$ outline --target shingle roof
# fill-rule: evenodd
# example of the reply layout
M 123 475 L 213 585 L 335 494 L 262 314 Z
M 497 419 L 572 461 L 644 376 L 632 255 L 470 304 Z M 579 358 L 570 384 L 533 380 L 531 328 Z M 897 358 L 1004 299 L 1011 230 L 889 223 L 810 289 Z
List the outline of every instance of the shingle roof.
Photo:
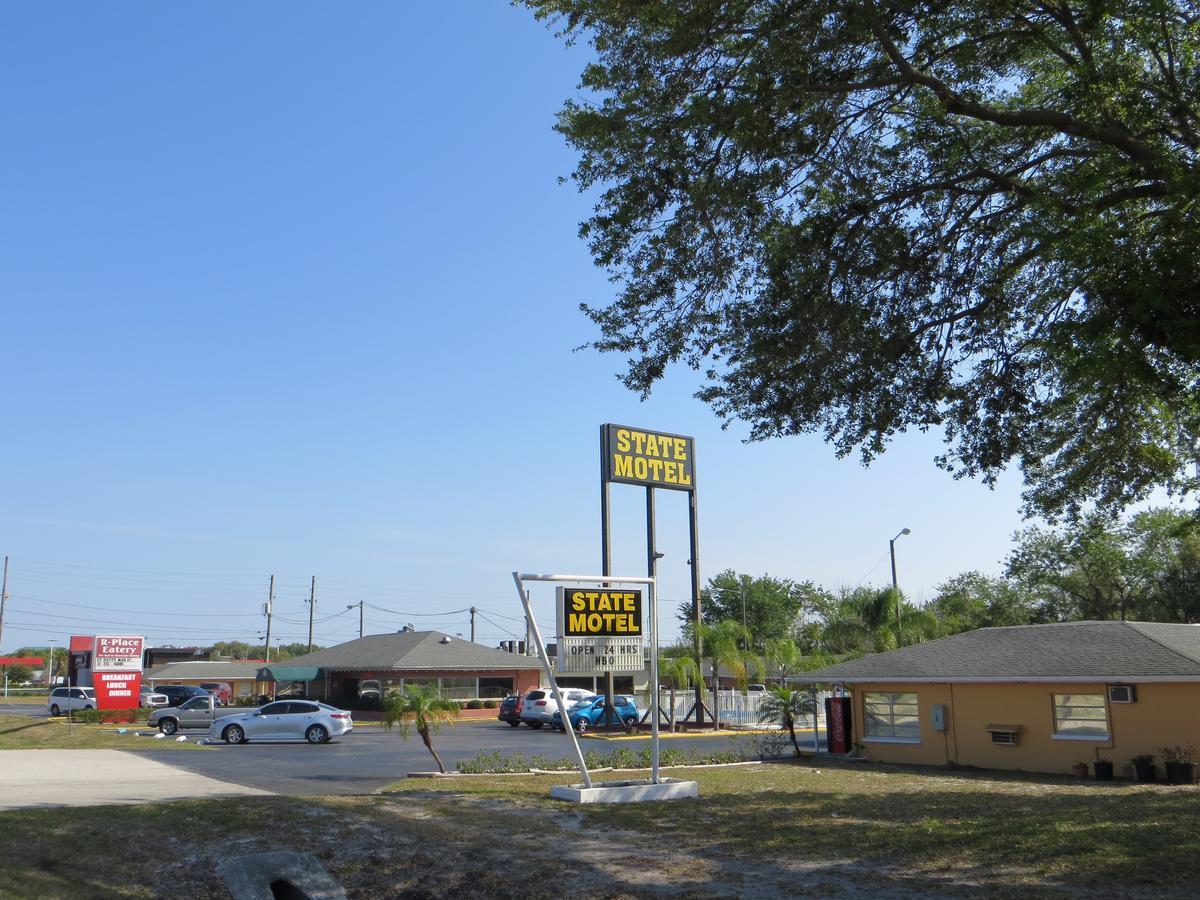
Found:
M 304 667 L 313 666 L 329 670 L 486 670 L 499 669 L 510 670 L 538 668 L 541 664 L 538 658 L 509 653 L 445 635 L 439 632 L 402 632 L 367 636 L 284 661 L 287 666 Z
M 263 664 L 261 661 L 253 662 L 218 661 L 179 661 L 165 664 L 146 671 L 144 677 L 148 680 L 187 679 L 191 680 L 203 678 L 218 681 L 234 678 L 255 678 Z
M 1200 625 L 1099 621 L 1085 621 L 1040 625 L 985 628 L 850 661 L 810 672 L 790 680 L 805 682 L 1069 680 L 1200 680 Z

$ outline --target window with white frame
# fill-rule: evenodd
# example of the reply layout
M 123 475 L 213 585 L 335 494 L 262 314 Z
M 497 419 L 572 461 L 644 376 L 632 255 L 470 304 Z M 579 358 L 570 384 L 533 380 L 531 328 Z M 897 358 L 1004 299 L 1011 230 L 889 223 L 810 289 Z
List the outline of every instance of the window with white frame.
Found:
M 919 742 L 920 734 L 918 711 L 918 698 L 916 693 L 888 692 L 866 692 L 864 698 L 865 738 Z
M 1109 736 L 1106 702 L 1104 694 L 1053 694 L 1054 712 L 1054 729 L 1056 737 L 1106 740 Z

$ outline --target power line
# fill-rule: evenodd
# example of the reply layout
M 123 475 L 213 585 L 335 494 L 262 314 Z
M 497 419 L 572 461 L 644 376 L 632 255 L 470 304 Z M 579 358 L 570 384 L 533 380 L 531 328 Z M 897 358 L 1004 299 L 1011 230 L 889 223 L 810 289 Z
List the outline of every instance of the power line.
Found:
M 222 618 L 239 617 L 259 617 L 260 614 L 250 613 L 174 613 L 129 609 L 114 608 L 57 601 L 47 600 L 26 595 L 10 595 L 10 599 L 28 601 L 32 602 L 86 609 L 99 612 L 121 612 L 139 615 L 197 617 L 218 617 Z

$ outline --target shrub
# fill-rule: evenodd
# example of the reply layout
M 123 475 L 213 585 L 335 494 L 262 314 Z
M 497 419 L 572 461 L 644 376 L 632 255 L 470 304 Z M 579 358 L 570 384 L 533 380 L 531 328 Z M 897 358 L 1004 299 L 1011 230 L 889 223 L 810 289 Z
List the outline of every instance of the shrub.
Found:
M 495 699 L 488 699 L 483 702 L 484 708 L 491 709 L 495 709 L 499 707 L 500 701 Z
M 101 724 L 135 723 L 142 721 L 146 714 L 137 709 L 119 710 L 100 710 L 90 709 L 88 710 L 78 710 L 74 712 L 73 717 L 75 721 L 85 724 Z
M 483 700 L 478 699 L 472 699 L 466 702 L 465 708 L 474 710 L 475 709 L 480 709 L 484 708 Z

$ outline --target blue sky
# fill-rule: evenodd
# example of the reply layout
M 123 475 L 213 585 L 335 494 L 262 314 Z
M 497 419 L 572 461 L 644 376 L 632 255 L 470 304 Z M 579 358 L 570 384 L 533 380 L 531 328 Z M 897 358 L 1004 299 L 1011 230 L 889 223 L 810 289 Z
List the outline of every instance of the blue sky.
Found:
M 0 172 L 0 347 L 5 389 L 0 432 L 0 552 L 12 557 L 3 649 L 111 629 L 179 645 L 257 636 L 269 575 L 275 573 L 283 640 L 304 638 L 309 577 L 318 577 L 318 643 L 357 636 L 357 602 L 367 602 L 367 632 L 394 630 L 406 622 L 466 634 L 465 606 L 479 606 L 478 639 L 491 643 L 522 629 L 510 571 L 596 571 L 599 566 L 598 426 L 613 421 L 696 436 L 703 576 L 728 568 L 837 585 L 888 581 L 887 539 L 909 526 L 897 546 L 901 586 L 916 600 L 931 600 L 940 581 L 971 568 L 995 574 L 1020 521 L 1016 477 L 992 491 L 935 469 L 936 437 L 905 435 L 871 469 L 840 460 L 815 436 L 747 446 L 742 425 L 726 430 L 694 397 L 695 373 L 674 371 L 645 404 L 616 382 L 623 360 L 574 350 L 595 335 L 577 304 L 603 304 L 614 290 L 576 235 L 589 200 L 556 180 L 572 171 L 573 154 L 550 128 L 563 100 L 574 95 L 587 47 L 568 48 L 527 13 L 500 3 L 21 4 L 0 9 Z M 685 495 L 659 492 L 662 593 L 670 608 L 688 592 Z M 614 486 L 615 569 L 644 572 L 643 493 Z M 549 596 L 536 595 L 540 617 L 551 620 Z M 677 632 L 668 608 L 663 638 Z

